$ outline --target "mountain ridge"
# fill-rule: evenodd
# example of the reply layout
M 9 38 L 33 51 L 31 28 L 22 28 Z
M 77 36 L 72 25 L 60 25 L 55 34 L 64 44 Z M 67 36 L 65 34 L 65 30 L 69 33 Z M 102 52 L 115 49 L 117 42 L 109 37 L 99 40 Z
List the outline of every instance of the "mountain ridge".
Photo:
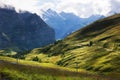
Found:
M 56 35 L 56 39 L 64 39 L 68 34 L 69 32 L 69 34 L 77 30 L 90 23 L 98 19 L 103 18 L 105 17 L 101 15 L 92 15 L 91 17 L 87 18 L 79 18 L 81 17 L 74 15 L 76 14 L 63 12 L 59 13 L 58 13 L 55 11 L 51 9 L 46 10 L 48 11 L 43 11 L 43 13 L 42 17 L 46 23 L 50 25 L 50 27 L 54 28 L 55 30 Z
M 15 47 L 16 50 L 16 47 L 20 48 L 22 50 L 28 50 L 42 46 L 43 46 L 53 43 L 55 40 L 55 35 L 54 30 L 45 23 L 38 15 L 30 13 L 25 11 L 20 13 L 18 13 L 12 8 L 13 9 L 9 8 L 0 8 L 0 49 L 11 48 L 11 47 Z

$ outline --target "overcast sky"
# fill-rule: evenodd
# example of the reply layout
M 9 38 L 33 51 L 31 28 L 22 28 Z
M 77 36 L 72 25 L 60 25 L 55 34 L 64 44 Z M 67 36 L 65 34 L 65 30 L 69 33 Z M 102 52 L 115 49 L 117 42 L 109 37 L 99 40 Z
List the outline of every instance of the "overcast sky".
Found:
M 65 12 L 71 12 L 81 17 L 89 17 L 89 16 L 98 14 L 107 16 L 111 14 L 112 13 L 116 13 L 114 12 L 120 13 L 120 0 L 0 0 L 0 3 L 8 4 L 13 6 L 17 9 L 16 10 L 20 9 L 30 11 L 34 13 L 34 12 L 38 14 L 42 14 L 41 10 L 46 10 L 50 8 L 58 12 L 64 11 Z

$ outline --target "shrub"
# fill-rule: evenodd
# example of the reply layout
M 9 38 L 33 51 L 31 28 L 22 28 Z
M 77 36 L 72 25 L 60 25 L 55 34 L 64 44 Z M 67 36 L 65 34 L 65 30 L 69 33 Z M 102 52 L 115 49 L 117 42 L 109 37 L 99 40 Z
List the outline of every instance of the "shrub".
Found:
M 92 46 L 94 44 L 92 43 L 94 42 L 90 41 L 88 46 Z
M 63 64 L 62 60 L 61 60 L 56 63 L 56 64 L 62 66 Z
M 37 56 L 33 58 L 32 61 L 36 61 L 41 62 L 41 58 L 40 60 Z

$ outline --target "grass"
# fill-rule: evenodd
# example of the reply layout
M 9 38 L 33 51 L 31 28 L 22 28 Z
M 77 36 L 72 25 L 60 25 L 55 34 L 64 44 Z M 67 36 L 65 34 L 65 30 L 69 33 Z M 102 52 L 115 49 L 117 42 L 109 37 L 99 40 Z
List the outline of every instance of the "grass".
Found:
M 2 74 L 7 73 L 4 75 L 12 76 L 10 72 L 13 70 L 14 74 L 12 75 L 16 75 L 18 79 L 19 77 L 24 79 L 23 80 L 48 80 L 62 80 L 60 79 L 67 80 L 109 80 L 109 79 L 104 78 L 94 74 L 95 73 L 103 74 L 103 76 L 113 77 L 112 78 L 111 80 L 115 80 L 114 78 L 118 78 L 118 80 L 120 79 L 120 56 L 120 29 L 120 14 L 117 14 L 101 20 L 99 20 L 87 26 L 82 29 L 75 32 L 63 40 L 58 41 L 53 44 L 46 46 L 42 48 L 36 48 L 29 52 L 24 55 L 24 60 L 19 60 L 19 65 L 14 64 L 12 63 L 16 61 L 17 60 L 12 58 L 1 56 L 0 55 L 0 60 L 4 60 L 10 62 L 5 64 L 2 63 L 0 66 L 10 64 L 8 66 L 2 67 L 1 66 L 1 70 Z M 34 60 L 36 56 L 40 61 L 33 61 L 33 58 Z M 78 68 L 78 72 L 76 72 L 76 67 Z M 0 51 L 0 53 L 4 53 L 4 51 Z M 9 67 L 9 66 L 11 66 L 13 67 Z
M 8 57 L 0 57 L 0 80 L 2 79 L 3 80 L 3 79 L 14 80 L 62 80 L 60 79 L 67 80 L 109 80 L 109 78 L 100 76 L 96 74 L 91 73 L 83 71 L 76 71 L 74 70 L 61 67 L 57 67 L 52 65 L 49 65 L 49 67 L 46 66 L 46 64 L 42 64 L 42 65 L 39 63 L 29 62 L 30 61 L 26 62 L 26 60 L 24 63 L 24 60 L 21 64 L 21 60 L 19 64 L 16 64 L 10 61 L 14 61 L 15 60 Z M 28 63 L 30 64 L 25 64 Z M 32 64 L 34 63 L 34 65 Z M 35 65 L 36 64 L 38 65 Z
M 41 61 L 47 63 L 51 63 L 56 64 L 60 66 L 71 68 L 76 68 L 76 61 L 78 64 L 78 68 L 99 73 L 110 74 L 114 73 L 119 74 L 120 72 L 120 61 L 119 63 L 120 57 L 119 59 L 120 53 L 120 14 L 117 14 L 101 20 L 99 20 L 73 33 L 63 40 L 57 42 L 51 45 L 46 46 L 46 47 L 34 49 L 27 55 L 25 56 L 25 60 L 32 60 L 32 57 L 38 56 Z M 90 42 L 92 42 L 92 45 L 90 45 Z

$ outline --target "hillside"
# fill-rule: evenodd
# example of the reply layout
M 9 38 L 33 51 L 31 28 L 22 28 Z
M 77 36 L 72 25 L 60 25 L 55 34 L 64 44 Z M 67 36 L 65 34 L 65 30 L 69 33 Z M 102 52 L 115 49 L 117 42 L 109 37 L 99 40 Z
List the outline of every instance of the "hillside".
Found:
M 42 61 L 40 62 L 54 63 L 61 66 L 68 67 L 83 69 L 90 70 L 88 71 L 106 72 L 110 72 L 111 74 L 120 73 L 120 34 L 120 14 L 117 14 L 103 19 L 101 19 L 79 30 L 70 35 L 66 38 L 64 40 L 60 40 L 51 45 L 41 48 L 37 48 L 32 50 L 28 55 L 25 55 L 25 59 L 28 60 L 33 60 L 36 56 Z
M 97 75 L 99 74 L 90 73 L 86 71 L 81 70 L 77 71 L 75 69 L 67 68 L 60 67 L 49 63 L 41 63 L 30 61 L 19 60 L 19 62 L 17 65 L 16 60 L 17 59 L 6 57 L 4 57 L 0 56 L 0 80 L 62 80 L 60 79 L 67 80 L 107 80 L 112 79 L 117 80 L 117 78 L 107 76 Z
M 17 49 L 24 50 L 28 50 L 39 47 L 44 46 L 49 44 L 54 43 L 55 39 L 55 35 L 54 30 L 47 25 L 37 14 L 33 14 L 29 12 L 21 11 L 20 13 L 16 12 L 14 8 L 10 7 L 6 7 L 4 8 L 0 8 L 0 49 L 12 48 L 13 50 L 18 51 Z

